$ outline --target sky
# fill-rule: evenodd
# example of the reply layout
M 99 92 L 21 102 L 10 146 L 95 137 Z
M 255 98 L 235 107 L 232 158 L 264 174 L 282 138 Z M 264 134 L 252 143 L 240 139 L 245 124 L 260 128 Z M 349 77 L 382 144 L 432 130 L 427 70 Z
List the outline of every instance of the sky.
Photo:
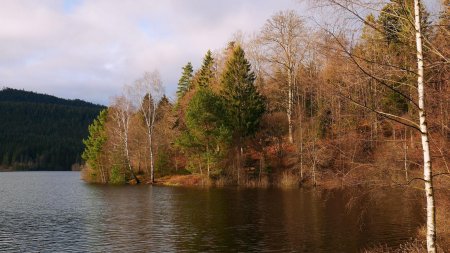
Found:
M 1 0 L 0 19 L 0 86 L 34 91 L 71 99 L 77 98 L 96 103 L 107 105 L 111 97 L 120 93 L 123 85 L 132 82 L 142 76 L 145 71 L 152 71 L 156 69 L 160 72 L 166 92 L 169 96 L 174 96 L 181 69 L 190 60 L 196 69 L 201 65 L 202 58 L 208 49 L 214 50 L 223 48 L 236 32 L 240 31 L 246 34 L 257 32 L 267 20 L 277 11 L 291 9 L 300 11 L 301 4 L 294 0 L 229 0 L 225 1 L 197 0 L 128 0 Z
M 142 76 L 144 72 L 158 70 L 161 74 L 166 93 L 171 97 L 175 96 L 176 86 L 181 73 L 181 68 L 189 61 L 193 63 L 195 69 L 199 68 L 203 57 L 208 49 L 215 50 L 223 49 L 237 31 L 248 35 L 257 32 L 274 13 L 283 10 L 294 9 L 301 15 L 305 15 L 307 7 L 297 0 L 111 0 L 0 0 L 0 88 L 5 87 L 34 91 L 71 99 L 77 98 L 96 103 L 108 105 L 112 96 L 120 94 L 123 84 L 129 84 Z

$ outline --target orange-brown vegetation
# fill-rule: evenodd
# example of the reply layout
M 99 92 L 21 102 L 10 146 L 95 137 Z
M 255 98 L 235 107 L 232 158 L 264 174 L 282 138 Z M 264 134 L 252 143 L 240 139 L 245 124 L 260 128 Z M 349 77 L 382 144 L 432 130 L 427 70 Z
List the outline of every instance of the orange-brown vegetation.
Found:
M 131 174 L 136 173 L 139 181 L 148 182 L 151 164 L 148 146 L 153 144 L 156 183 L 166 185 L 224 186 L 235 185 L 254 187 L 280 186 L 285 188 L 311 186 L 329 188 L 359 186 L 391 186 L 423 189 L 423 148 L 418 130 L 417 83 L 415 45 L 411 37 L 403 41 L 391 40 L 392 37 L 413 34 L 409 29 L 397 34 L 383 28 L 383 12 L 379 17 L 369 16 L 360 38 L 355 41 L 351 34 L 314 31 L 305 26 L 299 16 L 291 11 L 278 13 L 270 19 L 256 39 L 242 42 L 230 42 L 225 49 L 214 55 L 213 63 L 205 61 L 201 69 L 192 75 L 187 91 L 179 94 L 176 101 L 161 100 L 158 104 L 153 143 L 149 144 L 143 129 L 142 114 L 136 107 L 130 107 L 129 144 L 125 147 L 117 134 L 118 122 L 108 118 L 105 127 L 108 139 L 101 152 L 102 174 L 87 167 L 82 175 L 86 181 L 108 183 L 113 179 L 118 182 L 135 180 Z M 430 51 L 425 51 L 427 66 L 425 74 L 425 96 L 434 179 L 434 188 L 437 192 L 439 241 L 441 245 L 449 245 L 448 216 L 450 184 L 450 107 L 449 64 Z M 231 84 L 224 82 L 231 56 L 242 48 L 247 51 L 247 57 L 257 75 L 253 80 L 251 74 L 244 72 L 249 87 L 257 90 L 253 97 L 263 96 L 266 111 L 254 121 L 243 125 L 257 122 L 255 131 L 245 135 L 233 128 L 227 116 L 232 103 L 220 105 L 222 110 L 211 111 L 203 104 L 198 113 L 215 120 L 203 128 L 190 129 L 188 113 L 196 96 L 206 90 L 218 100 L 224 99 L 224 90 Z M 289 59 L 282 58 L 282 48 L 277 48 L 284 40 L 277 41 L 277 31 L 273 24 L 283 26 L 293 24 L 297 26 L 282 28 L 293 32 L 289 41 L 296 41 L 299 45 Z M 434 43 L 436 49 L 448 57 L 448 43 L 440 30 L 429 27 L 425 35 L 430 43 Z M 417 252 L 423 249 L 419 241 L 403 246 L 402 251 Z M 219 126 L 226 126 L 222 138 L 210 134 Z M 448 23 L 448 8 L 447 13 L 435 22 Z M 400 252 L 382 247 L 372 252 Z M 117 105 L 109 108 L 111 116 L 117 109 Z M 249 101 L 232 101 L 239 105 Z M 278 22 L 285 19 L 294 19 L 289 22 Z M 144 101 L 130 101 L 138 104 Z M 201 136 L 203 143 L 197 141 Z M 209 135 L 203 136 L 207 130 Z

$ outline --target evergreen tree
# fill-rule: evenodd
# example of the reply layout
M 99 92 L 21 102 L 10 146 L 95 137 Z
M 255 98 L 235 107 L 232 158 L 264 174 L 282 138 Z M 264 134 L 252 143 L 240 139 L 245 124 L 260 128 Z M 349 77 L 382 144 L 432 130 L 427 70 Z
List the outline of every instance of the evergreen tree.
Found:
M 80 163 L 83 146 L 82 139 L 88 137 L 88 127 L 104 107 L 79 100 L 67 100 L 44 94 L 9 88 L 0 89 L 0 169 L 23 170 L 71 170 L 72 166 Z
M 378 20 L 383 30 L 386 42 L 396 44 L 400 43 L 409 44 L 413 44 L 414 47 L 415 44 L 410 35 L 414 32 L 411 22 L 413 23 L 414 11 L 413 0 L 392 0 L 384 6 L 379 16 Z M 425 10 L 424 6 L 421 6 L 421 25 L 423 29 L 424 36 L 427 37 L 429 36 L 429 13 Z
M 105 129 L 105 123 L 107 119 L 107 110 L 102 110 L 98 116 L 89 127 L 89 134 L 88 138 L 83 141 L 85 148 L 82 154 L 82 157 L 93 171 L 92 177 L 103 176 L 98 174 L 101 174 L 100 167 L 100 157 L 102 150 L 103 146 L 107 139 L 107 135 Z
M 156 121 L 162 120 L 166 115 L 168 112 L 169 114 L 172 109 L 172 105 L 167 96 L 164 94 L 158 102 L 156 109 Z
M 157 107 L 157 111 L 159 111 L 168 106 L 171 106 L 171 104 L 168 98 L 164 93 L 163 95 L 159 101 Z
M 191 87 L 193 75 L 193 67 L 190 61 L 183 68 L 182 67 L 183 71 L 181 78 L 179 79 L 178 86 L 177 94 L 178 98 L 181 98 Z
M 215 162 L 225 148 L 230 138 L 230 132 L 226 126 L 223 117 L 225 114 L 225 108 L 220 97 L 208 88 L 200 88 L 193 97 L 189 103 L 186 114 L 186 122 L 187 130 L 178 141 L 178 144 L 186 150 L 192 151 L 192 155 L 200 155 L 201 160 L 206 162 L 208 174 L 209 175 L 211 164 Z
M 199 71 L 198 86 L 201 87 L 209 87 L 214 77 L 214 59 L 210 50 L 208 50 L 203 60 L 203 63 L 201 68 Z
M 245 57 L 245 54 L 243 50 L 240 46 L 236 46 L 230 59 L 227 61 L 225 70 L 222 77 L 222 87 L 223 85 L 222 95 L 227 106 L 227 117 L 228 123 L 235 133 L 235 137 L 241 139 L 255 133 L 259 126 L 261 118 L 265 110 L 265 103 L 264 99 L 257 90 L 254 84 L 255 79 L 255 75 L 251 70 L 251 65 Z

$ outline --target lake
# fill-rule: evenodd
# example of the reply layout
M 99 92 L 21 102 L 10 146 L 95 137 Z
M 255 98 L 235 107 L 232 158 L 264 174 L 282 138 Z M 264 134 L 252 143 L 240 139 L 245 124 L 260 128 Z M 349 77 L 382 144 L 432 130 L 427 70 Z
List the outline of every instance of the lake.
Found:
M 79 172 L 2 172 L 0 176 L 0 252 L 200 252 L 359 252 L 363 249 L 374 245 L 383 244 L 394 246 L 407 241 L 416 234 L 418 226 L 423 225 L 422 206 L 417 204 L 417 195 L 396 189 L 379 190 L 367 194 L 362 188 L 352 192 L 360 197 L 349 203 L 351 193 L 341 190 L 326 191 L 300 189 L 292 190 L 271 189 L 203 188 L 166 187 L 145 185 L 137 186 L 109 186 L 89 185 L 81 182 Z

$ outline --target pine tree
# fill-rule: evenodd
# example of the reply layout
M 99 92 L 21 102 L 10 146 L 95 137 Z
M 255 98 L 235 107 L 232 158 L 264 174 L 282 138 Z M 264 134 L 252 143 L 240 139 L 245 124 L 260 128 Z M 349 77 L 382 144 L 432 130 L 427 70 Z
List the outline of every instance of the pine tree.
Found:
M 222 77 L 222 87 L 223 85 L 222 95 L 227 106 L 227 119 L 230 126 L 235 132 L 235 137 L 243 138 L 253 134 L 257 131 L 262 116 L 265 111 L 265 103 L 264 99 L 257 90 L 254 84 L 255 79 L 255 75 L 251 70 L 251 65 L 245 57 L 245 54 L 243 50 L 240 46 L 236 46 L 231 57 L 226 64 L 226 67 Z
M 197 83 L 199 87 L 209 87 L 214 77 L 214 59 L 210 50 L 208 50 L 203 60 L 203 63 L 201 68 L 199 71 L 199 77 Z
M 177 95 L 179 100 L 191 87 L 193 75 L 193 67 L 190 61 L 182 68 L 183 70 L 183 72 L 181 78 L 179 79 L 178 86 Z
M 91 176 L 95 181 L 99 175 L 102 182 L 105 183 L 106 181 L 106 177 L 102 170 L 101 166 L 100 157 L 102 150 L 103 146 L 107 140 L 107 135 L 105 129 L 105 125 L 107 118 L 108 110 L 102 110 L 98 116 L 94 121 L 89 127 L 89 135 L 87 139 L 83 140 L 83 144 L 86 146 L 82 154 L 82 157 L 86 162 L 90 168 L 93 172 Z

